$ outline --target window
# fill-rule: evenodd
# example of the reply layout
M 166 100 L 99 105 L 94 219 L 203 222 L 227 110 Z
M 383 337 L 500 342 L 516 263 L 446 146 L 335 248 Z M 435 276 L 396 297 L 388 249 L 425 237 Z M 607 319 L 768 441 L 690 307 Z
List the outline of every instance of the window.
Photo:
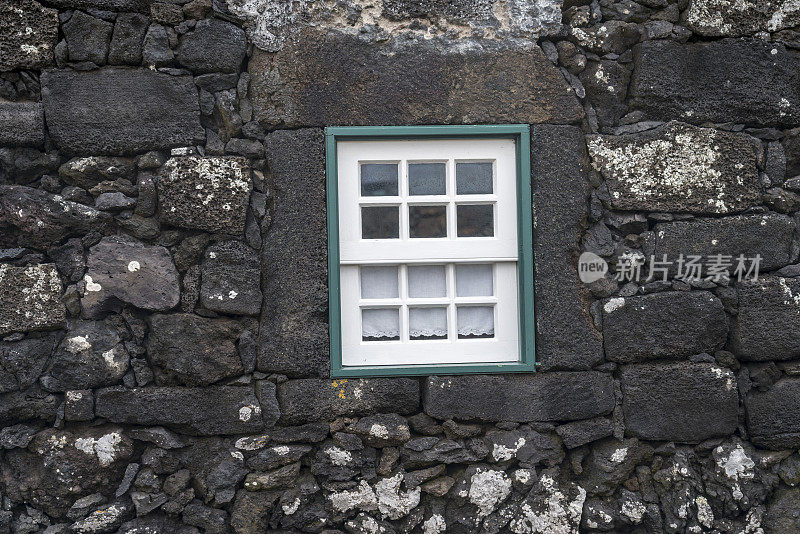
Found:
M 337 377 L 347 376 L 532 371 L 534 351 L 532 238 L 528 126 L 340 127 L 326 129 L 331 349 L 331 375 Z

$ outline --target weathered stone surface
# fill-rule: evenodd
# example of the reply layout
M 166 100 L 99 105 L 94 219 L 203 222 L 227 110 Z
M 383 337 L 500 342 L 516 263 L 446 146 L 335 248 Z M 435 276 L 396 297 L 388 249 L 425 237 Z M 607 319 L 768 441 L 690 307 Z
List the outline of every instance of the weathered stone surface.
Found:
M 603 60 L 599 61 L 590 61 L 580 75 L 580 80 L 586 91 L 588 101 L 594 106 L 600 126 L 615 126 L 627 110 L 626 100 L 628 87 L 630 79 L 630 70 L 627 66 L 611 60 Z
M 653 130 L 633 135 L 615 136 L 597 135 L 588 137 L 588 147 L 595 168 L 603 174 L 610 193 L 610 202 L 612 209 L 717 214 L 740 212 L 759 203 L 761 199 L 755 140 L 746 135 L 696 127 L 674 121 Z
M 172 375 L 182 383 L 192 386 L 207 385 L 217 381 L 243 372 L 242 364 L 237 351 L 236 341 L 241 329 L 239 323 L 225 319 L 215 319 L 205 318 L 192 314 L 163 314 L 150 316 L 150 333 L 147 344 L 148 355 L 153 364 L 161 367 L 168 375 Z
M 635 50 L 635 64 L 629 92 L 632 107 L 645 111 L 648 118 L 659 120 L 679 119 L 696 124 L 707 122 L 733 122 L 757 125 L 795 125 L 800 121 L 800 59 L 781 45 L 759 41 L 727 40 L 704 43 L 682 44 L 668 40 L 653 40 L 638 45 Z
M 91 390 L 74 390 L 65 392 L 65 397 L 64 415 L 65 421 L 83 421 L 87 422 L 94 419 L 94 398 Z
M 78 62 L 89 61 L 101 66 L 105 63 L 113 28 L 113 24 L 87 14 L 82 11 L 76 11 L 62 27 L 67 44 L 70 61 Z
M 150 7 L 154 0 L 52 0 L 49 3 L 60 8 L 73 9 L 90 9 L 94 8 L 104 10 L 117 11 L 126 12 L 124 11 L 145 12 L 149 13 Z
M 626 432 L 631 435 L 650 440 L 688 442 L 699 442 L 709 438 L 731 435 L 737 427 L 738 391 L 735 377 L 730 369 L 720 368 L 713 364 L 672 363 L 668 364 L 645 364 L 626 366 L 621 373 L 621 382 Z
M 395 379 L 383 378 L 342 380 L 309 379 L 290 380 L 278 385 L 278 399 L 281 410 L 281 423 L 286 424 L 296 424 L 311 421 L 327 421 L 339 416 L 367 415 L 378 412 L 393 412 L 406 415 L 414 412 L 419 407 L 419 384 L 416 380 L 400 378 Z
M 162 168 L 158 184 L 161 221 L 174 226 L 212 231 L 222 231 L 233 234 L 241 234 L 244 230 L 246 212 L 252 187 L 249 163 L 242 157 L 209 157 L 189 156 L 169 159 Z
M 428 378 L 424 389 L 423 406 L 426 413 L 439 419 L 449 419 L 499 421 L 566 421 L 588 418 L 610 413 L 614 406 L 612 375 L 593 371 L 582 372 L 551 372 L 532 375 L 489 375 L 438 377 Z
M 148 28 L 148 19 L 143 15 L 136 13 L 122 13 L 117 16 L 109 49 L 108 60 L 109 64 L 116 64 L 139 65 L 142 59 L 142 45 L 145 34 Z
M 24 246 L 42 249 L 59 244 L 64 238 L 72 236 L 81 236 L 93 230 L 102 232 L 110 225 L 111 217 L 107 214 L 90 207 L 63 199 L 60 195 L 51 195 L 44 191 L 22 186 L 0 185 L 0 245 L 9 246 Z
M 200 301 L 203 306 L 215 312 L 239 315 L 258 315 L 261 309 L 262 300 L 259 259 L 257 252 L 240 241 L 227 241 L 212 245 L 206 250 L 201 268 L 201 280 Z
M 129 389 L 115 388 L 96 390 L 96 414 L 113 422 L 140 425 L 162 425 L 188 434 L 199 435 L 236 434 L 257 432 L 264 427 L 260 405 L 251 388 L 245 387 L 208 387 L 204 388 L 153 387 Z
M 738 285 L 738 297 L 739 313 L 732 318 L 730 348 L 739 359 L 759 361 L 792 359 L 800 357 L 800 279 L 769 276 L 750 281 Z
M 271 210 L 273 220 L 265 234 L 262 250 L 262 272 L 264 292 L 270 297 L 265 300 L 260 333 L 260 349 L 257 365 L 259 370 L 298 376 L 325 376 L 328 371 L 327 268 L 327 235 L 325 214 L 324 137 L 321 130 L 306 129 L 294 131 L 278 131 L 267 136 L 265 143 L 274 186 L 274 204 Z
M 570 449 L 575 448 L 600 439 L 611 436 L 613 432 L 613 421 L 608 418 L 596 418 L 572 422 L 560 426 L 556 428 L 556 432 L 562 439 L 566 447 Z
M 238 72 L 245 55 L 247 40 L 243 30 L 231 23 L 212 18 L 199 21 L 196 25 L 194 31 L 189 33 L 182 38 L 178 52 L 178 61 L 184 66 L 197 73 L 220 72 Z
M 119 530 L 117 534 L 197 534 L 197 529 L 193 527 L 185 525 L 177 519 L 171 516 L 160 514 L 151 514 L 145 517 L 140 517 L 124 523 Z
M 774 32 L 800 24 L 800 5 L 786 0 L 747 0 L 739 1 L 733 4 L 725 0 L 692 0 L 685 14 L 686 25 L 697 34 L 710 37 L 731 36 L 743 36 L 762 31 Z
M 0 37 L 0 71 L 6 71 L 18 69 L 38 69 L 52 65 L 54 57 L 54 51 L 58 36 L 58 14 L 57 10 L 46 8 L 34 0 L 1 0 L 0 5 L 0 18 L 4 22 L 2 35 Z
M 474 47 L 456 47 L 435 39 L 404 42 L 370 43 L 344 33 L 305 29 L 275 55 L 258 51 L 248 65 L 252 79 L 249 93 L 258 119 L 264 126 L 302 127 L 334 124 L 353 125 L 508 122 L 529 123 L 571 123 L 582 119 L 583 111 L 561 75 L 537 46 L 487 41 L 476 42 Z
M 109 487 L 115 487 L 122 476 L 133 451 L 132 442 L 118 426 L 101 426 L 92 428 L 66 430 L 48 429 L 36 434 L 27 450 L 17 449 L 7 452 L 0 468 L 8 497 L 16 503 L 27 503 L 43 510 L 53 517 L 63 518 L 76 499 L 97 492 L 107 491 Z M 57 476 L 52 472 L 57 469 Z
M 574 257 L 579 253 L 581 234 L 586 225 L 590 189 L 588 173 L 589 165 L 582 134 L 578 128 L 541 125 L 532 127 L 532 171 L 537 227 L 533 237 L 535 262 L 536 308 L 549 310 L 537 316 L 537 358 L 542 370 L 559 369 L 590 369 L 603 359 L 601 334 L 593 327 L 588 311 L 592 298 L 587 288 L 579 281 Z
M 771 449 L 791 449 L 800 447 L 800 378 L 784 378 L 775 383 L 767 392 L 752 390 L 745 400 L 745 405 L 748 429 L 752 440 L 755 445 Z
M 129 356 L 123 345 L 122 337 L 117 330 L 101 321 L 83 321 L 71 326 L 70 330 L 55 351 L 52 363 L 41 383 L 49 390 L 59 391 L 89 389 L 97 387 L 114 385 L 119 382 L 127 371 L 129 366 Z
M 0 341 L 0 393 L 27 389 L 35 383 L 43 372 L 60 337 L 58 333 L 49 333 L 37 337 L 29 336 L 22 340 L 13 342 Z
M 178 304 L 180 297 L 178 274 L 168 250 L 160 246 L 149 246 L 125 236 L 110 236 L 104 238 L 89 251 L 87 271 L 84 277 L 85 292 L 81 302 L 85 315 L 92 316 L 100 314 L 108 307 L 120 301 L 146 310 L 161 311 L 169 310 Z
M 769 504 L 769 508 L 764 516 L 762 525 L 766 534 L 778 534 L 800 530 L 800 517 L 797 512 L 800 501 L 800 488 L 791 488 L 781 487 L 776 491 L 774 496 Z
M 121 179 L 129 180 L 134 177 L 135 167 L 133 160 L 129 158 L 91 156 L 70 159 L 59 167 L 58 171 L 59 177 L 69 184 L 88 190 L 105 181 L 115 181 Z
M 113 155 L 138 153 L 149 150 L 204 143 L 205 133 L 199 122 L 199 106 L 196 87 L 190 76 L 174 76 L 143 69 L 123 69 L 110 67 L 89 72 L 58 70 L 44 72 L 42 76 L 42 95 L 49 134 L 60 148 L 69 153 L 108 154 Z
M 668 261 L 676 262 L 682 253 L 685 258 L 691 255 L 703 256 L 703 262 L 708 264 L 708 256 L 721 255 L 733 256 L 734 269 L 739 254 L 751 259 L 758 254 L 761 258 L 760 267 L 761 272 L 773 270 L 792 263 L 796 256 L 794 237 L 795 224 L 790 217 L 770 213 L 762 215 L 746 215 L 718 218 L 699 218 L 691 220 L 656 224 L 654 228 L 656 239 L 654 255 L 660 261 L 666 253 Z M 672 264 L 672 272 L 676 271 L 678 265 Z M 751 265 L 748 259 L 746 267 Z
M 577 44 L 588 51 L 603 55 L 611 53 L 621 54 L 637 43 L 641 37 L 638 25 L 617 20 L 610 20 L 587 27 L 575 27 L 570 30 L 572 38 Z
M 44 142 L 44 120 L 40 103 L 22 103 L 0 102 L 0 146 L 41 146 Z
M 728 325 L 722 302 L 710 292 L 702 291 L 681 292 L 671 291 L 629 298 L 617 297 L 606 300 L 603 306 L 603 334 L 606 359 L 621 363 L 628 363 L 650 359 L 686 357 L 703 352 L 713 353 L 724 345 L 727 338 Z
M 511 460 L 518 460 L 523 467 L 533 467 L 540 464 L 544 464 L 549 467 L 557 465 L 565 458 L 558 438 L 552 434 L 543 434 L 525 425 L 514 430 L 506 431 L 490 431 L 486 433 L 486 444 L 490 451 L 489 461 L 497 463 L 507 462 Z
M 39 264 L 26 267 L 16 267 L 0 263 L 0 335 L 16 332 L 57 329 L 64 326 L 66 311 L 61 301 L 62 283 L 54 264 Z
M 349 431 L 360 437 L 367 446 L 376 447 L 399 446 L 409 440 L 411 436 L 408 424 L 404 418 L 396 414 L 378 414 L 361 418 L 358 422 L 349 428 Z
M 647 461 L 652 455 L 652 447 L 633 438 L 623 440 L 608 439 L 596 444 L 592 449 L 583 465 L 584 470 L 579 479 L 581 486 L 593 494 L 611 494 L 632 474 L 637 464 Z

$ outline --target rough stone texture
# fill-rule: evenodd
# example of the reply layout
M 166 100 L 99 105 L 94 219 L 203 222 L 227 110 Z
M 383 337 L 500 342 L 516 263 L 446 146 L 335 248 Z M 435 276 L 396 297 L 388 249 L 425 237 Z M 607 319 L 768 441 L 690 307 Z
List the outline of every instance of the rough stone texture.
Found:
M 759 203 L 761 199 L 758 171 L 756 167 L 757 147 L 753 139 L 746 135 L 695 127 L 675 121 L 641 134 L 618 136 L 588 136 L 588 148 L 595 168 L 603 174 L 610 193 L 610 203 L 613 209 L 720 214 L 740 212 Z
M 0 20 L 3 20 L 3 30 L 0 39 L 0 72 L 18 69 L 37 69 L 52 65 L 54 58 L 54 51 L 58 36 L 58 11 L 44 7 L 39 3 L 33 0 L 1 0 L 0 5 Z
M 262 297 L 260 286 L 260 266 L 258 253 L 240 241 L 227 241 L 210 246 L 206 251 L 201 268 L 201 280 L 200 301 L 203 306 L 215 312 L 238 315 L 258 315 L 261 309 Z
M 74 62 L 89 61 L 101 66 L 105 63 L 113 28 L 113 24 L 87 14 L 82 11 L 76 11 L 73 15 L 62 27 L 68 47 L 69 59 Z
M 43 372 L 60 337 L 58 333 L 49 333 L 41 336 L 33 337 L 29 336 L 19 341 L 0 341 L 0 394 L 19 390 L 26 390 L 35 383 Z
M 699 442 L 709 438 L 731 435 L 737 427 L 738 395 L 736 379 L 732 371 L 709 364 L 672 363 L 668 364 L 645 364 L 625 366 L 620 374 L 622 391 L 626 433 L 644 439 L 664 441 Z
M 589 292 L 578 279 L 575 262 L 579 249 L 581 230 L 585 228 L 587 215 L 587 200 L 590 190 L 588 179 L 588 165 L 583 136 L 578 128 L 551 126 L 533 126 L 532 131 L 532 172 L 536 211 L 536 230 L 534 234 L 535 280 L 536 287 L 535 302 L 536 309 L 547 309 L 549 313 L 537 315 L 537 358 L 542 370 L 557 369 L 589 369 L 602 360 L 602 342 L 600 334 L 593 326 L 587 310 L 591 297 Z
M 173 76 L 142 69 L 105 68 L 85 73 L 66 70 L 46 71 L 42 76 L 42 95 L 48 132 L 60 148 L 71 153 L 104 154 L 118 155 L 199 143 L 205 139 L 205 133 L 199 122 L 199 107 L 196 88 L 191 78 L 186 76 Z
M 269 297 L 265 300 L 260 333 L 258 369 L 267 372 L 277 372 L 294 376 L 324 376 L 328 372 L 327 277 L 327 235 L 325 213 L 325 194 L 323 142 L 323 133 L 319 130 L 306 129 L 295 131 L 281 131 L 270 134 L 266 140 L 267 157 L 273 176 L 275 191 L 275 201 L 271 211 L 273 222 L 265 233 L 262 251 L 262 286 Z
M 275 55 L 257 52 L 248 66 L 252 79 L 249 93 L 259 121 L 265 126 L 297 127 L 331 125 L 365 125 L 451 123 L 571 123 L 582 119 L 583 111 L 558 71 L 546 59 L 540 48 L 530 45 L 509 45 L 492 41 L 481 42 L 470 48 L 449 47 L 441 42 L 424 40 L 401 44 L 374 45 L 343 33 L 305 30 Z
M 41 146 L 44 142 L 44 120 L 41 105 L 37 103 L 14 103 L 0 102 L 0 146 Z
M 138 425 L 162 425 L 188 434 L 199 435 L 235 434 L 258 432 L 265 426 L 258 400 L 250 387 L 209 387 L 203 388 L 152 387 L 131 389 L 113 388 L 96 390 L 96 414 L 113 422 Z
M 233 24 L 217 19 L 204 19 L 196 24 L 194 31 L 183 37 L 178 52 L 178 61 L 186 67 L 197 73 L 218 72 L 238 72 L 245 55 L 247 41 L 243 30 Z
M 685 357 L 704 352 L 712 353 L 724 345 L 727 337 L 728 326 L 722 302 L 710 292 L 702 291 L 680 292 L 675 291 L 628 298 L 616 297 L 605 301 L 603 308 L 603 330 L 604 346 L 607 359 L 621 363 L 629 363 L 651 359 Z
M 123 11 L 145 12 L 149 13 L 150 7 L 154 0 L 53 0 L 48 2 L 60 8 L 76 9 L 96 9 L 125 12 Z
M 739 313 L 732 319 L 730 347 L 739 359 L 756 361 L 785 360 L 800 357 L 800 279 L 768 276 L 755 281 L 749 281 L 738 286 L 738 297 Z
M 252 187 L 249 163 L 242 157 L 209 157 L 189 156 L 185 157 L 171 158 L 162 168 L 158 183 L 158 190 L 161 221 L 174 226 L 212 231 L 221 231 L 238 235 L 243 234 L 247 207 Z
M 767 31 L 774 32 L 800 24 L 800 5 L 794 2 L 783 0 L 742 0 L 732 4 L 725 0 L 692 0 L 685 14 L 685 19 L 688 27 L 697 34 L 710 37 L 749 35 L 761 31 Z
M 114 64 L 140 65 L 142 58 L 142 46 L 144 37 L 148 27 L 148 20 L 145 16 L 135 13 L 125 13 L 118 15 L 115 24 L 113 34 L 109 48 L 108 59 L 109 63 Z
M 648 118 L 656 120 L 678 119 L 697 124 L 708 121 L 719 122 L 734 122 L 758 125 L 793 125 L 800 122 L 800 60 L 781 45 L 756 41 L 726 40 L 706 43 L 682 44 L 666 40 L 653 40 L 638 45 L 635 54 L 635 64 L 629 92 L 632 106 L 645 112 Z
M 66 313 L 61 301 L 62 283 L 54 264 L 39 264 L 26 267 L 16 267 L 0 263 L 0 336 L 13 332 L 21 332 L 58 329 L 64 326 Z
M 593 371 L 581 372 L 552 372 L 533 375 L 493 375 L 438 377 L 428 378 L 424 390 L 423 406 L 427 414 L 440 419 L 453 418 L 465 420 L 540 421 L 568 421 L 588 418 L 610 413 L 614 406 L 612 375 Z
M 776 383 L 768 391 L 764 392 L 754 390 L 745 398 L 745 405 L 747 416 L 747 426 L 753 442 L 758 446 L 773 449 L 791 449 L 800 447 L 800 415 L 797 400 L 800 396 L 800 378 L 784 378 Z

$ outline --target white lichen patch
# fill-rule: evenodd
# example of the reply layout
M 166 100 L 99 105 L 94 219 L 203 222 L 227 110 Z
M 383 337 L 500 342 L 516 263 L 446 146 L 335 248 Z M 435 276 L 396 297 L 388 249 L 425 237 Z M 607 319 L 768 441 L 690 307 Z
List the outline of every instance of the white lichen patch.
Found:
M 705 36 L 742 36 L 764 31 L 774 32 L 800 24 L 800 0 L 692 0 L 686 12 L 686 22 L 695 32 Z
M 731 450 L 729 454 L 725 455 L 725 450 L 722 446 L 718 446 L 715 450 L 715 463 L 724 473 L 727 478 L 734 480 L 740 480 L 753 479 L 755 475 L 754 469 L 755 463 L 746 453 L 741 444 L 737 443 L 735 447 Z
M 325 453 L 329 458 L 332 464 L 336 466 L 345 466 L 352 462 L 352 455 L 350 452 L 340 448 L 336 446 L 331 446 L 325 449 Z
M 623 447 L 614 451 L 611 456 L 610 460 L 615 463 L 620 463 L 626 459 L 628 452 L 628 447 Z
M 116 458 L 119 451 L 119 445 L 122 441 L 122 436 L 117 432 L 113 432 L 103 436 L 98 439 L 90 438 L 77 438 L 74 444 L 77 449 L 87 454 L 96 456 L 101 466 L 105 467 L 111 464 Z
M 0 335 L 16 331 L 24 331 L 48 328 L 61 325 L 65 319 L 65 309 L 60 300 L 62 289 L 62 283 L 54 264 L 38 264 L 25 267 L 16 267 L 4 264 L 0 268 L 0 298 L 3 304 L 0 308 Z
M 68 338 L 66 342 L 65 349 L 72 354 L 77 354 L 84 351 L 90 350 L 92 347 L 86 336 L 73 336 L 75 337 Z
M 366 481 L 361 480 L 357 489 L 331 493 L 328 497 L 333 509 L 339 512 L 343 513 L 353 509 L 365 511 L 371 511 L 376 509 L 378 505 L 376 494 L 371 487 Z
M 511 481 L 503 471 L 491 470 L 477 471 L 471 478 L 468 494 L 469 501 L 478 507 L 479 513 L 479 519 L 487 516 L 496 510 L 499 505 L 510 495 L 511 489 Z
M 433 514 L 431 517 L 424 521 L 422 526 L 423 534 L 440 534 L 446 531 L 447 526 L 444 517 L 438 514 Z
M 700 524 L 707 528 L 712 528 L 714 520 L 714 515 L 708 500 L 703 496 L 699 496 L 695 498 L 695 503 L 697 510 L 697 519 Z
M 553 478 L 544 473 L 539 480 L 539 486 L 545 495 L 543 506 L 532 506 L 528 500 L 521 505 L 519 516 L 512 519 L 509 525 L 510 530 L 516 534 L 578 534 L 584 504 L 586 497 L 586 492 L 581 486 L 575 486 L 575 498 L 570 500 L 556 483 Z
M 133 260 L 128 263 L 127 268 L 129 272 L 136 272 L 140 270 L 141 266 L 139 262 L 135 260 Z
M 377 423 L 373 423 L 368 431 L 371 436 L 386 440 L 389 436 L 389 432 L 386 426 Z
M 399 473 L 394 476 L 389 478 L 384 478 L 375 484 L 375 494 L 377 498 L 378 509 L 384 518 L 388 518 L 394 520 L 408 515 L 420 502 L 421 489 L 417 487 L 410 491 L 402 492 L 400 487 L 404 477 L 403 473 Z
M 616 297 L 610 299 L 605 303 L 603 308 L 605 313 L 611 313 L 618 309 L 624 307 L 625 303 L 625 298 L 620 297 Z
M 91 534 L 101 532 L 108 532 L 113 525 L 119 521 L 121 516 L 125 513 L 125 509 L 115 504 L 93 512 L 89 516 L 82 520 L 76 522 L 72 527 L 72 531 L 77 534 Z
M 284 515 L 290 516 L 294 514 L 298 510 L 301 503 L 300 499 L 297 496 L 292 502 L 283 504 L 281 506 Z
M 250 451 L 259 450 L 265 447 L 269 441 L 269 437 L 265 435 L 261 436 L 250 436 L 237 439 L 234 445 L 236 449 Z
M 254 405 L 253 404 L 249 405 L 240 407 L 238 414 L 239 420 L 245 422 L 249 421 L 254 415 L 258 416 L 261 412 L 260 406 Z
M 94 282 L 92 277 L 87 274 L 84 277 L 84 284 L 86 292 L 98 292 L 102 290 L 102 286 L 99 284 Z
M 520 436 L 512 447 L 507 447 L 504 445 L 497 443 L 494 444 L 492 452 L 492 456 L 495 461 L 506 461 L 514 458 L 517 452 L 526 444 L 526 440 Z
M 626 517 L 631 523 L 638 524 L 641 522 L 646 511 L 646 507 L 641 501 L 635 500 L 625 500 L 620 507 L 620 514 Z

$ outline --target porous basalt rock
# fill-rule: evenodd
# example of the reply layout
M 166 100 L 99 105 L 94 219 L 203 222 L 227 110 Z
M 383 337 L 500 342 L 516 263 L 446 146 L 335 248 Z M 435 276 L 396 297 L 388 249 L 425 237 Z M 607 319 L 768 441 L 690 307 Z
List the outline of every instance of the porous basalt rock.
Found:
M 16 103 L 0 102 L 0 146 L 32 146 L 37 147 L 44 144 L 44 120 L 40 103 Z
M 196 24 L 194 31 L 183 37 L 178 52 L 178 61 L 188 68 L 197 73 L 220 72 L 238 72 L 245 55 L 247 41 L 243 30 L 231 23 L 212 18 L 202 20 Z
M 205 252 L 201 270 L 200 302 L 203 306 L 215 312 L 238 315 L 256 315 L 261 311 L 262 299 L 259 258 L 255 251 L 240 241 L 227 241 L 210 246 Z
M 744 403 L 747 415 L 747 426 L 753 441 L 757 446 L 775 450 L 795 448 L 800 445 L 800 412 L 798 412 L 796 400 L 800 394 L 800 379 L 793 377 L 781 379 L 766 392 L 752 391 L 745 399 Z
M 54 350 L 59 341 L 60 335 L 56 332 L 44 334 L 40 336 L 29 336 L 22 340 L 16 341 L 0 341 L 0 361 L 2 365 L 0 369 L 0 394 L 19 390 L 26 390 L 36 382 L 45 369 Z
M 0 4 L 0 17 L 4 22 L 3 32 L 0 38 L 0 72 L 21 69 L 35 69 L 51 66 L 54 60 L 54 52 L 58 36 L 58 10 L 47 8 L 33 0 L 3 0 Z
M 762 31 L 774 32 L 800 24 L 800 5 L 794 2 L 781 0 L 742 0 L 732 5 L 724 0 L 692 0 L 684 16 L 688 27 L 694 32 L 701 35 L 710 37 L 731 36 L 743 36 Z
M 6 264 L 0 264 L 0 336 L 13 332 L 21 332 L 58 329 L 65 325 L 66 311 L 61 299 L 62 283 L 54 264 L 39 264 L 26 267 L 16 267 Z

